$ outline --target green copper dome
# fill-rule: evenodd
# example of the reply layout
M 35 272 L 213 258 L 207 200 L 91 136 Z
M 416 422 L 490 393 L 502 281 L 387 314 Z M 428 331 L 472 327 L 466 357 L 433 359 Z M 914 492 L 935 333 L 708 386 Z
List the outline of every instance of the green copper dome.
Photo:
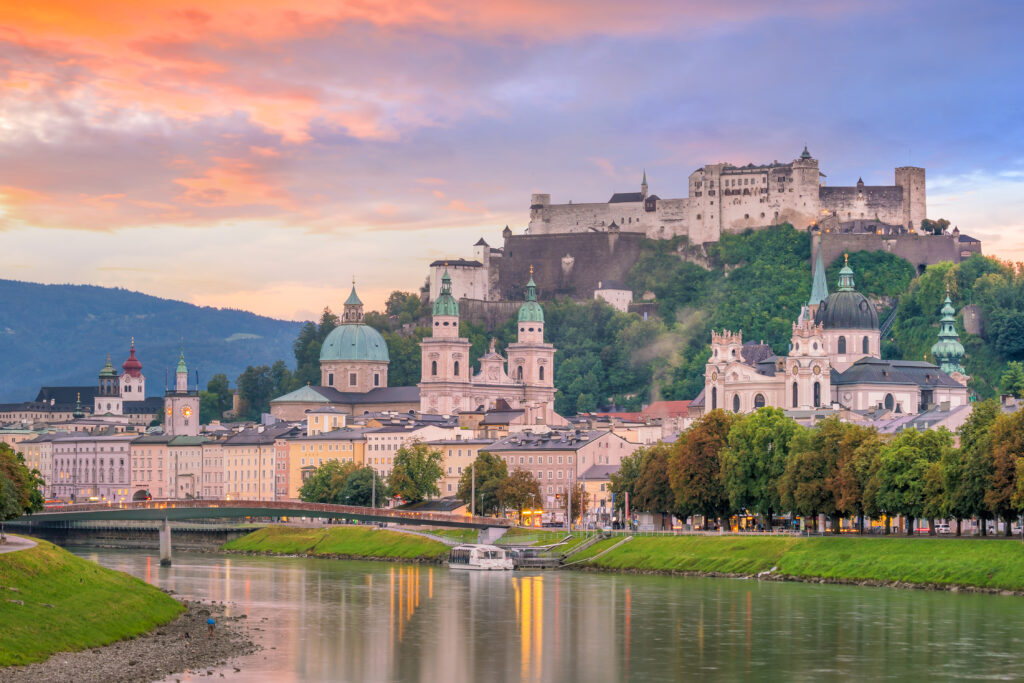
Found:
M 940 324 L 939 341 L 934 344 L 931 349 L 932 355 L 938 363 L 942 371 L 948 374 L 955 372 L 967 374 L 960 363 L 965 354 L 965 350 L 958 337 L 955 326 L 955 310 L 947 293 L 941 312 L 942 316 Z
M 386 342 L 380 333 L 370 326 L 363 324 L 342 324 L 332 330 L 322 345 L 319 361 L 366 361 L 389 362 L 389 354 Z
M 536 291 L 536 286 L 532 276 L 533 269 L 531 265 L 531 276 L 526 287 L 526 301 L 520 308 L 518 314 L 518 320 L 520 323 L 525 322 L 544 322 L 544 314 L 541 305 L 537 302 Z
M 184 358 L 183 351 L 182 349 L 176 369 L 176 373 L 187 373 L 187 367 Z
M 99 378 L 116 378 L 118 375 L 112 364 L 110 355 L 108 354 L 105 366 L 102 369 L 99 374 Z
M 440 294 L 433 305 L 433 316 L 448 316 L 459 317 L 458 303 L 451 293 L 451 278 L 446 268 L 442 278 L 442 282 Z
M 355 305 L 362 306 L 363 304 L 357 295 L 356 290 L 354 282 L 348 299 L 344 303 L 344 305 Z

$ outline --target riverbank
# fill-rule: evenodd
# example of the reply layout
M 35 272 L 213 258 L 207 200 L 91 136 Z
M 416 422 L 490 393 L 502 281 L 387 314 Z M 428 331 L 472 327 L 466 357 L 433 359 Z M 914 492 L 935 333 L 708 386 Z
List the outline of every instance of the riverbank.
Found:
M 444 543 L 420 536 L 369 526 L 338 525 L 319 528 L 308 528 L 273 526 L 263 528 L 223 545 L 220 550 L 229 553 L 302 556 L 338 559 L 377 560 L 440 563 L 448 557 L 449 548 Z
M 579 569 L 629 573 L 644 573 L 723 577 L 756 577 L 770 580 L 833 583 L 956 591 L 960 590 L 1024 595 L 1024 544 L 1012 541 L 963 539 L 826 537 L 822 538 L 730 536 L 656 536 L 635 538 L 596 556 L 613 545 L 605 540 L 584 551 L 593 558 L 574 566 Z M 573 561 L 585 558 L 569 557 Z

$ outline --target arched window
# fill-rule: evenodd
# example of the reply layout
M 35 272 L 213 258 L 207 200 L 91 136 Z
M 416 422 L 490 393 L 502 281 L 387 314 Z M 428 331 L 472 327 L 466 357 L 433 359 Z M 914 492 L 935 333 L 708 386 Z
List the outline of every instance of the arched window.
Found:
M 766 402 L 764 395 L 759 393 L 755 396 L 754 401 L 754 405 L 755 409 L 763 408 L 765 406 Z
M 545 370 L 543 366 L 540 366 L 538 371 L 539 373 L 539 380 L 543 381 L 544 379 L 544 372 Z
M 334 384 L 334 374 L 332 373 L 328 373 L 328 386 L 333 386 Z
M 436 377 L 437 373 L 437 362 L 436 360 L 431 362 L 431 375 Z
M 455 361 L 454 364 L 454 374 L 455 376 L 459 376 L 459 372 L 460 368 L 459 361 Z
M 517 369 L 517 380 L 522 380 L 523 378 L 523 366 L 519 365 Z
M 711 394 L 711 406 L 712 410 L 717 409 L 717 388 L 713 386 Z
M 840 336 L 838 342 L 838 354 L 845 354 L 847 350 L 847 344 L 845 336 Z
M 894 407 L 894 396 L 890 393 L 886 395 L 884 401 L 884 406 L 886 410 L 892 410 Z
M 864 336 L 862 342 L 862 353 L 866 354 L 870 354 L 869 347 L 869 340 L 867 336 Z
M 820 382 L 815 382 L 813 386 L 813 404 L 815 408 L 820 407 L 821 403 L 821 387 Z
M 733 399 L 733 412 L 738 413 L 740 409 L 740 400 L 738 394 L 734 394 Z
M 792 407 L 797 408 L 799 404 L 798 386 L 797 382 L 793 382 L 792 387 Z

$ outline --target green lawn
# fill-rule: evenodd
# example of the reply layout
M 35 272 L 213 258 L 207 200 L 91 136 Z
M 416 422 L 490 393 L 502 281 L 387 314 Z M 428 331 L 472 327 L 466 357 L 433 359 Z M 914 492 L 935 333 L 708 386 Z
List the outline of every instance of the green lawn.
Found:
M 269 526 L 223 545 L 224 550 L 281 554 L 339 555 L 383 559 L 435 559 L 447 556 L 448 548 L 445 544 L 420 536 L 367 526 L 334 526 L 323 528 L 301 528 L 277 526 Z
M 623 536 L 612 536 L 611 538 L 603 539 L 597 542 L 585 549 L 577 553 L 570 555 L 566 560 L 567 563 L 571 563 L 586 560 L 593 557 L 607 549 L 613 546 L 624 538 Z
M 637 537 L 586 565 L 610 570 L 721 573 L 751 575 L 777 567 L 777 573 L 808 578 L 829 578 L 856 581 L 867 580 L 924 584 L 950 584 L 1020 591 L 1024 590 L 1024 544 L 1007 540 L 826 537 L 822 538 L 725 536 Z M 591 557 L 614 544 L 602 540 L 569 561 Z
M 156 588 L 124 573 L 108 570 L 41 540 L 35 548 L 0 555 L 0 649 L 0 666 L 42 661 L 55 652 L 81 650 L 136 636 L 172 620 L 184 610 L 184 606 Z M 24 607 L 7 601 L 13 599 L 24 601 Z
M 449 528 L 447 529 L 426 529 L 425 532 L 429 533 L 463 543 L 468 543 L 473 544 L 477 542 L 478 536 L 478 530 L 467 528 Z

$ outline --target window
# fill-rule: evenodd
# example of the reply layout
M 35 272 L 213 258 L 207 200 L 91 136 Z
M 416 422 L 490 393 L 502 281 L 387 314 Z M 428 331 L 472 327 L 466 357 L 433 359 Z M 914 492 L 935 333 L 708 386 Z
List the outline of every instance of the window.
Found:
M 713 387 L 711 394 L 711 409 L 713 410 L 717 409 L 717 387 Z
M 840 336 L 838 342 L 838 354 L 845 354 L 847 349 L 846 336 Z
M 354 387 L 357 383 L 357 374 L 355 373 L 350 373 L 349 378 L 349 385 Z
M 455 376 L 459 376 L 460 366 L 459 361 L 455 361 L 454 364 L 454 374 Z
M 797 408 L 799 404 L 799 397 L 798 386 L 797 382 L 792 382 L 792 407 Z
M 544 379 L 544 367 L 540 365 L 539 370 L 539 380 L 543 381 Z
M 379 388 L 380 384 L 380 377 L 379 373 L 374 373 L 374 386 Z
M 740 400 L 738 394 L 734 394 L 733 399 L 733 412 L 738 413 L 740 409 Z
M 866 354 L 870 354 L 869 347 L 869 341 L 867 335 L 862 340 L 862 353 Z
M 328 373 L 328 386 L 333 386 L 334 384 L 334 374 L 332 373 Z
M 759 393 L 755 396 L 754 401 L 754 406 L 756 410 L 765 406 L 766 402 L 764 395 Z
M 821 403 L 821 387 L 820 382 L 816 381 L 813 386 L 813 404 L 815 408 L 820 407 Z
M 517 369 L 517 380 L 522 380 L 523 378 L 523 366 L 519 365 Z
M 884 406 L 886 410 L 892 410 L 894 407 L 894 396 L 890 393 L 885 396 L 884 401 Z
M 431 375 L 436 377 L 437 373 L 437 361 L 432 361 L 431 364 Z

